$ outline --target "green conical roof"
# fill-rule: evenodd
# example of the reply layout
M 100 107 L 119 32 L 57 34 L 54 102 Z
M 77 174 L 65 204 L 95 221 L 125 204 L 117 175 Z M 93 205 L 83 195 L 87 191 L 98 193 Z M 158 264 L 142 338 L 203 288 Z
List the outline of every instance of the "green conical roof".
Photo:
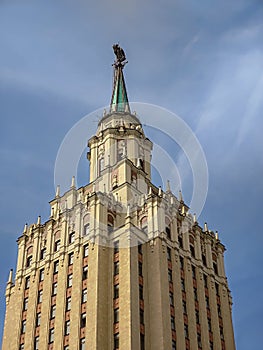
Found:
M 113 90 L 110 107 L 110 112 L 129 112 L 130 114 L 130 109 L 129 105 L 127 92 L 123 73 L 123 66 L 121 65 L 115 65 L 114 70 L 114 79 Z

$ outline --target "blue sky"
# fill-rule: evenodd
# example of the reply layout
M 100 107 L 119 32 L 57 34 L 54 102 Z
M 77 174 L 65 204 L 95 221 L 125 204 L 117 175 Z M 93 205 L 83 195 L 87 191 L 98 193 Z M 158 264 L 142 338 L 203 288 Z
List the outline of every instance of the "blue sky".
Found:
M 48 1 L 24 1 L 0 0 L 0 107 L 1 115 L 0 144 L 1 178 L 0 185 L 1 205 L 0 288 L 0 321 L 2 329 L 4 310 L 4 291 L 9 269 L 16 266 L 16 239 L 21 233 L 25 222 L 35 222 L 39 214 L 46 220 L 49 214 L 48 201 L 54 197 L 53 178 L 54 164 L 59 146 L 68 130 L 85 115 L 109 103 L 111 94 L 113 53 L 111 46 L 118 41 L 125 48 L 129 63 L 125 69 L 126 81 L 130 100 L 156 104 L 172 111 L 184 119 L 196 134 L 206 154 L 210 179 L 207 201 L 200 219 L 200 224 L 207 221 L 211 229 L 218 230 L 222 241 L 226 246 L 226 268 L 234 303 L 233 312 L 236 342 L 238 350 L 261 349 L 263 340 L 263 302 L 262 239 L 263 155 L 262 121 L 263 109 L 263 3 L 259 0 L 220 0 L 209 1 L 183 0 L 145 1 L 132 0 L 99 0 L 95 2 L 80 0 Z M 85 183 L 84 166 L 79 184 Z

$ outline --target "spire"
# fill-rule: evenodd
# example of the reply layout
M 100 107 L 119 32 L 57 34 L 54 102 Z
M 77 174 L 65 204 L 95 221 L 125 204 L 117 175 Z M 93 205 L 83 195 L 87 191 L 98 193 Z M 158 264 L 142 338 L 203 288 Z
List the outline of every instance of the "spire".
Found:
M 117 44 L 115 44 L 114 46 L 113 44 L 113 49 L 116 56 L 116 59 L 113 65 L 114 67 L 114 78 L 113 89 L 110 107 L 110 112 L 126 112 L 130 113 L 130 109 L 126 87 L 123 73 L 123 69 L 126 63 L 127 63 L 125 54 L 123 49 Z

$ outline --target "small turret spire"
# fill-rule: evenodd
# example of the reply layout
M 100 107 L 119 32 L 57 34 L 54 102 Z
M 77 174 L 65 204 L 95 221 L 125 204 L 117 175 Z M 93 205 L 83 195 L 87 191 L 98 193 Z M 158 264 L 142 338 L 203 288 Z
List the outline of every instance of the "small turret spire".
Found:
M 114 78 L 113 89 L 110 107 L 110 112 L 126 112 L 130 113 L 130 109 L 126 87 L 123 73 L 123 69 L 126 63 L 127 63 L 125 54 L 123 49 L 117 44 L 115 44 L 114 46 L 113 44 L 113 49 L 116 56 L 116 60 L 113 64 L 114 68 Z

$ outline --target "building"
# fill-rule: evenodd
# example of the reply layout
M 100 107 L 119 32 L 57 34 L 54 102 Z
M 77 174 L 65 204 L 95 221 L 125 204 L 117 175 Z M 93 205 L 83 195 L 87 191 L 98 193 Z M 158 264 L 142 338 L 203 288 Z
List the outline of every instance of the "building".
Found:
M 208 230 L 207 225 L 202 230 L 181 197 L 177 198 L 171 191 L 168 184 L 166 191 L 156 187 L 151 181 L 151 159 L 152 143 L 145 135 L 139 120 L 130 110 L 123 73 L 125 54 L 117 44 L 114 48 L 116 56 L 114 67 L 115 76 L 110 108 L 99 121 L 97 134 L 89 140 L 90 183 L 77 189 L 73 177 L 71 188 L 61 196 L 58 188 L 54 199 L 50 202 L 51 215 L 48 221 L 42 224 L 39 217 L 37 223 L 25 227 L 22 234 L 18 239 L 18 256 L 15 278 L 11 270 L 6 290 L 6 312 L 2 350 L 85 350 L 144 350 L 190 349 L 195 350 L 235 350 L 231 311 L 232 302 L 224 269 L 224 247 L 214 232 Z

